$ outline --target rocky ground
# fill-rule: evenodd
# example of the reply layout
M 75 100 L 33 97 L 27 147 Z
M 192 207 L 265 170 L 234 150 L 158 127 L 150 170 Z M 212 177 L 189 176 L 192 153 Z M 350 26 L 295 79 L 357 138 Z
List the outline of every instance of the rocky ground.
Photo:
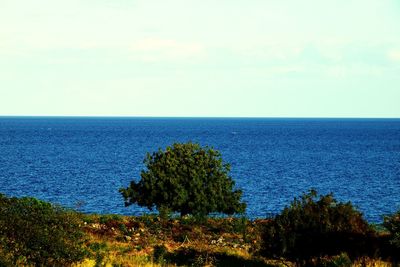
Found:
M 83 224 L 87 237 L 86 245 L 89 252 L 88 258 L 77 266 L 168 266 L 227 266 L 231 267 L 240 266 L 294 266 L 294 264 L 286 261 L 266 259 L 258 255 L 261 243 L 261 231 L 267 220 L 257 220 L 251 221 L 244 218 L 209 218 L 199 221 L 192 217 L 188 217 L 168 219 L 162 219 L 156 215 L 146 215 L 137 217 L 113 215 L 84 215 Z M 377 260 L 361 259 L 351 265 L 352 266 L 391 266 L 390 263 Z M 337 260 L 331 258 L 327 259 L 328 266 L 350 266 L 350 265 L 329 265 L 333 262 L 339 262 L 344 261 L 338 255 Z
M 84 219 L 84 228 L 88 236 L 87 246 L 94 256 L 95 260 L 99 264 L 108 263 L 112 266 L 145 266 L 149 264 L 154 265 L 215 266 L 244 266 L 271 266 L 271 261 L 264 260 L 256 255 L 260 245 L 260 231 L 265 220 L 250 221 L 244 218 L 210 218 L 200 221 L 190 217 L 163 220 L 155 215 L 149 215 L 138 217 L 134 217 L 111 215 L 106 216 L 86 215 Z

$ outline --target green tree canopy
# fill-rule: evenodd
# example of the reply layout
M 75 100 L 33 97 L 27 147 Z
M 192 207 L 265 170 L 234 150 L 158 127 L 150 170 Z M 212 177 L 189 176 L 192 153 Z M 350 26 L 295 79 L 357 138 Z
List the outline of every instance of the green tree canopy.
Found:
M 218 212 L 228 214 L 241 213 L 245 211 L 246 204 L 241 202 L 242 190 L 234 190 L 235 183 L 229 175 L 230 168 L 229 164 L 223 163 L 220 153 L 212 148 L 206 147 L 202 148 L 199 144 L 189 143 L 175 143 L 164 151 L 160 150 L 151 154 L 148 153 L 144 161 L 146 169 L 141 171 L 141 180 L 138 182 L 132 181 L 129 187 L 120 189 L 125 201 L 126 206 L 137 203 L 139 205 L 151 209 L 155 206 L 160 212 L 166 211 L 179 212 L 183 215 L 190 214 L 204 216 L 212 212 Z

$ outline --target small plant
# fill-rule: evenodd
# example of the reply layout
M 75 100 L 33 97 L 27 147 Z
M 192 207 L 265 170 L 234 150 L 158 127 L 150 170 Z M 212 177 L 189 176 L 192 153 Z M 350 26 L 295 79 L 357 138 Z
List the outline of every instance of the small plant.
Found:
M 352 266 L 352 262 L 348 255 L 345 253 L 341 253 L 340 255 L 334 256 L 328 259 L 323 259 L 321 263 L 318 265 L 321 265 L 323 267 L 350 267 Z
M 88 245 L 88 249 L 89 249 L 92 255 L 92 256 L 95 260 L 95 267 L 99 267 L 107 265 L 104 263 L 106 256 L 108 253 L 109 249 L 107 243 L 103 242 L 93 242 Z
M 103 242 L 99 243 L 100 242 L 95 242 L 90 244 L 89 243 L 88 247 L 91 251 L 96 252 L 102 251 L 107 249 L 107 244 Z
M 96 222 L 97 220 L 97 215 L 82 214 L 82 221 L 87 224 L 91 224 Z
M 247 224 L 248 220 L 247 218 L 243 216 L 244 217 L 238 218 L 233 220 L 233 231 L 236 233 L 241 234 L 243 239 L 246 240 L 247 240 Z
M 143 222 L 145 226 L 150 228 L 151 227 L 153 226 L 156 221 L 157 223 L 157 219 L 156 215 L 152 214 L 144 214 L 139 218 L 141 222 Z
M 181 217 L 180 221 L 181 225 L 188 226 L 197 225 L 202 224 L 200 223 L 204 221 L 204 217 L 199 219 L 198 217 L 191 215 L 187 215 L 183 217 Z
M 107 215 L 103 215 L 99 217 L 99 223 L 104 224 L 106 224 L 112 222 L 119 222 L 123 221 L 123 217 L 120 215 L 114 214 L 111 214 Z
M 164 221 L 168 220 L 171 216 L 171 210 L 167 207 L 164 206 L 160 207 L 159 211 L 159 215 L 160 219 Z
M 124 223 L 120 223 L 118 227 L 120 231 L 121 231 L 123 235 L 128 235 L 130 234 L 125 224 Z
M 96 252 L 95 257 L 95 263 L 94 267 L 102 267 L 107 265 L 104 263 L 105 255 L 104 253 Z
M 165 259 L 166 255 L 167 257 L 168 252 L 167 248 L 163 245 L 158 245 L 154 247 L 153 257 L 155 262 L 160 263 L 164 263 Z

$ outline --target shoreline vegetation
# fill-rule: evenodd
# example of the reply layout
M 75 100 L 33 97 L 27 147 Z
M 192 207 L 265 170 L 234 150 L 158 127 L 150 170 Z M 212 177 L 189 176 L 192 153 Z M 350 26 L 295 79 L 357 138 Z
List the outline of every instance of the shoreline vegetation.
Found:
M 323 251 L 317 256 L 312 253 L 306 256 L 315 246 L 303 247 L 304 258 L 283 257 L 263 252 L 280 242 L 266 240 L 265 231 L 271 223 L 275 223 L 284 212 L 272 218 L 250 220 L 244 217 L 228 217 L 224 218 L 185 216 L 172 216 L 165 219 L 158 214 L 148 214 L 140 216 L 127 216 L 112 214 L 105 215 L 81 213 L 32 198 L 9 198 L 0 194 L 0 266 L 173 266 L 400 266 L 398 260 L 399 247 L 400 212 L 386 218 L 382 225 L 368 225 L 361 226 L 356 222 L 358 228 L 367 227 L 365 232 L 357 236 L 362 238 L 355 238 L 354 234 L 357 230 L 344 232 L 351 239 L 342 239 L 347 242 L 356 240 L 355 246 L 335 243 L 331 244 L 341 252 L 324 254 Z M 319 242 L 315 233 L 309 231 L 305 234 L 310 243 Z M 327 239 L 322 242 L 338 242 L 333 239 Z M 302 233 L 298 232 L 290 238 L 298 237 Z M 290 250 L 290 246 L 286 244 L 286 249 Z
M 370 225 L 350 202 L 343 203 L 336 200 L 332 194 L 320 195 L 312 189 L 295 199 L 278 214 L 273 217 L 251 220 L 243 216 L 247 204 L 241 201 L 242 191 L 235 188 L 235 182 L 229 174 L 230 166 L 223 161 L 220 153 L 212 148 L 190 143 L 181 144 L 176 143 L 171 146 L 147 155 L 144 161 L 146 167 L 141 173 L 141 180 L 131 182 L 129 186 L 119 190 L 127 206 L 135 204 L 151 209 L 156 208 L 159 213 L 136 216 L 86 214 L 29 197 L 17 198 L 0 194 L 0 267 L 17 266 L 210 266 L 320 266 L 324 267 L 343 266 L 400 266 L 400 211 L 384 218 L 382 225 Z M 209 217 L 212 213 L 225 214 L 229 217 Z

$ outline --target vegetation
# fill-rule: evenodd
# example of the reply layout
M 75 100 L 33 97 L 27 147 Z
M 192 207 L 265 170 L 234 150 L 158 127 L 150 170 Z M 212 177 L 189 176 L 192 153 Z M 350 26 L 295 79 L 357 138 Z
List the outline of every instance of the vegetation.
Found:
M 317 196 L 316 190 L 312 190 L 308 193 L 303 195 L 300 199 L 296 199 L 278 215 L 267 224 L 262 235 L 263 241 L 263 255 L 276 258 L 283 258 L 291 260 L 301 264 L 310 265 L 310 260 L 321 257 L 338 255 L 345 252 L 352 256 L 357 257 L 367 253 L 368 243 L 373 236 L 373 230 L 364 219 L 361 213 L 354 208 L 350 202 L 346 203 L 342 203 L 335 200 L 332 194 Z
M 77 214 L 31 198 L 16 199 L 1 196 L 1 227 L 0 266 L 67 266 L 75 262 L 74 266 L 233 266 L 293 266 L 295 262 L 302 263 L 286 253 L 278 259 L 265 252 L 266 246 L 273 249 L 274 244 L 281 244 L 275 239 L 265 240 L 265 230 L 270 229 L 277 217 L 273 219 L 260 219 L 251 221 L 245 218 L 207 218 L 199 222 L 194 216 L 176 217 L 161 219 L 159 215 L 151 214 L 138 217 L 115 215 Z M 313 240 L 324 249 L 329 244 L 337 246 L 339 253 L 326 254 L 322 253 L 312 254 L 307 262 L 308 266 L 391 266 L 397 252 L 385 243 L 389 236 L 392 240 L 394 235 L 383 232 L 376 234 L 383 242 L 378 246 L 383 253 L 356 256 L 346 249 L 354 245 L 354 239 L 349 244 L 337 243 L 334 238 L 328 237 L 322 244 L 314 232 L 308 231 L 309 236 L 296 235 L 296 246 L 307 237 Z M 342 218 L 354 214 L 350 212 L 331 212 L 339 217 L 331 216 L 330 223 L 337 226 L 321 226 L 322 229 L 332 229 L 340 233 L 339 229 L 347 229 L 344 235 L 354 238 L 354 232 L 369 232 L 369 226 L 359 222 L 357 218 L 350 220 Z M 298 201 L 300 211 L 304 200 L 310 198 L 309 202 L 325 207 L 328 201 L 327 196 L 311 197 L 310 193 Z M 366 238 L 361 244 L 366 247 L 376 244 L 374 240 Z M 304 219 L 298 218 L 298 225 L 311 225 L 313 220 L 306 224 Z M 317 217 L 330 212 L 317 213 L 317 209 L 310 213 Z M 332 206 L 348 205 L 332 200 Z M 281 227 L 293 227 L 293 224 L 285 224 L 280 220 Z M 78 239 L 74 233 L 75 226 L 79 231 Z M 290 234 L 292 228 L 288 228 L 283 233 Z M 25 214 L 30 214 L 33 218 L 27 218 Z M 323 215 L 321 221 L 328 221 Z M 288 236 L 280 235 L 287 241 Z M 390 261 L 384 263 L 379 258 Z M 349 227 L 344 221 L 353 225 Z M 308 250 L 301 248 L 303 252 Z
M 338 202 L 331 194 L 318 196 L 316 191 L 312 190 L 294 201 L 279 214 L 271 218 L 250 221 L 246 218 L 210 218 L 205 216 L 213 212 L 231 214 L 244 212 L 246 206 L 241 201 L 242 192 L 234 189 L 234 182 L 229 175 L 230 167 L 223 162 L 219 152 L 208 147 L 202 148 L 199 144 L 188 143 L 174 145 L 147 155 L 145 161 L 146 169 L 141 172 L 141 180 L 137 183 L 132 181 L 129 187 L 120 189 L 126 205 L 137 204 L 152 209 L 155 205 L 160 215 L 144 215 L 140 217 L 132 217 L 117 215 L 85 215 L 32 198 L 8 198 L 0 193 L 0 266 L 191 266 L 280 266 L 284 265 L 327 266 L 396 266 L 400 253 L 400 211 L 385 218 L 382 228 L 370 226 L 351 203 Z M 181 217 L 169 216 L 171 212 L 180 212 Z
M 391 215 L 384 218 L 384 224 L 383 222 L 384 227 L 388 230 L 390 234 L 389 236 L 389 240 L 391 247 L 390 255 L 397 255 L 391 259 L 395 261 L 400 261 L 400 210 L 397 211 L 397 212 Z
M 0 265 L 10 266 L 23 265 L 27 264 L 37 266 L 66 266 L 83 259 L 85 255 L 82 245 L 84 236 L 80 226 L 81 221 L 76 213 L 33 198 L 8 198 L 0 193 Z
M 400 249 L 400 210 L 395 213 L 395 214 L 388 216 L 387 215 L 384 219 L 384 227 L 390 232 L 391 236 L 391 243 L 396 247 Z
M 220 153 L 212 148 L 207 147 L 203 148 L 198 144 L 189 143 L 181 144 L 177 143 L 170 147 L 167 147 L 165 151 L 160 150 L 152 154 L 148 154 L 144 162 L 147 169 L 141 172 L 141 180 L 137 183 L 133 180 L 129 187 L 120 189 L 125 201 L 125 205 L 137 204 L 151 209 L 155 206 L 163 216 L 172 212 L 179 212 L 183 215 L 192 214 L 198 216 L 203 217 L 212 212 L 231 214 L 244 212 L 246 205 L 240 201 L 242 193 L 242 190 L 233 190 L 235 183 L 229 175 L 230 168 L 229 164 L 223 163 Z
M 146 215 L 139 217 L 123 216 L 117 219 L 107 216 L 108 220 L 102 220 L 104 216 L 88 215 L 86 220 L 91 222 L 85 225 L 85 230 L 90 237 L 90 244 L 92 266 L 96 263 L 100 266 L 106 264 L 114 266 L 263 266 L 294 266 L 295 263 L 285 258 L 279 259 L 273 259 L 259 256 L 260 243 L 263 230 L 269 224 L 269 220 L 244 220 L 237 218 L 208 218 L 202 222 L 198 222 L 191 216 L 180 217 L 163 220 L 157 215 Z M 383 262 L 378 256 L 370 257 L 350 257 L 346 252 L 331 256 L 316 257 L 309 261 L 309 266 L 392 266 L 390 262 Z
M 259 257 L 252 253 L 258 249 L 259 243 L 259 230 L 264 221 L 250 221 L 246 220 L 243 226 L 244 220 L 239 218 L 207 218 L 201 223 L 192 216 L 179 217 L 167 219 L 162 219 L 156 214 L 138 217 L 124 216 L 116 220 L 108 215 L 109 220 L 102 220 L 104 216 L 88 215 L 83 220 L 91 222 L 85 224 L 84 228 L 90 238 L 89 250 L 91 251 L 91 262 L 100 266 L 106 264 L 117 266 L 270 266 L 273 262 Z M 242 227 L 246 229 L 246 236 L 244 236 Z

